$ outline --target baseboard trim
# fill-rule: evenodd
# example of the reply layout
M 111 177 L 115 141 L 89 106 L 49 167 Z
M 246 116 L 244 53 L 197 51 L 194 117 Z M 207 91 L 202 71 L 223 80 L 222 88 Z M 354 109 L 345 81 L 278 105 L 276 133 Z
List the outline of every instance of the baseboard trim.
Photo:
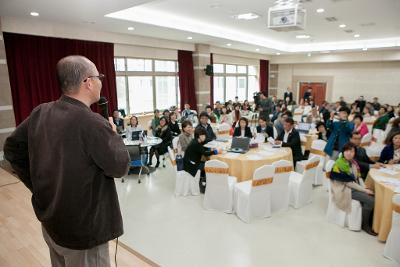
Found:
M 140 259 L 150 265 L 154 267 L 160 267 L 162 266 L 149 259 L 140 253 L 138 252 L 119 240 L 118 242 L 119 246 L 120 246 Z M 116 242 L 115 240 L 112 241 Z

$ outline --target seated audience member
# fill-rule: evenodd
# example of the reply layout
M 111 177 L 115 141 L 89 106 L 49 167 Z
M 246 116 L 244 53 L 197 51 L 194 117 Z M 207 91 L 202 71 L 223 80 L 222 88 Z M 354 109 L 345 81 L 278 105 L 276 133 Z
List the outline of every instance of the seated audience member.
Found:
M 316 123 L 322 119 L 320 117 L 318 111 L 316 107 L 313 107 L 311 111 L 307 116 L 306 119 L 306 123 Z
M 301 148 L 301 143 L 300 136 L 298 132 L 294 127 L 294 120 L 291 118 L 287 118 L 284 122 L 284 131 L 280 134 L 275 142 L 277 144 L 282 144 L 282 147 L 289 147 L 292 149 L 293 161 L 295 167 L 298 160 L 299 161 L 300 161 L 304 159 Z
M 387 108 L 388 112 L 387 111 L 389 119 L 389 120 L 395 117 L 394 111 L 395 113 L 393 106 L 389 105 Z
M 368 108 L 368 103 L 367 105 L 364 109 L 363 112 L 363 116 L 364 118 L 368 118 L 373 117 L 373 111 L 372 109 L 372 113 L 369 107 Z
M 118 133 L 121 133 L 124 129 L 124 121 L 121 117 L 120 119 L 120 114 L 118 110 L 114 110 L 113 113 L 113 121 L 117 128 Z
M 252 110 L 251 106 L 248 100 L 246 100 L 243 102 L 243 106 L 247 106 L 247 111 L 248 109 L 251 113 Z
M 333 121 L 335 114 L 333 111 L 331 114 L 331 118 L 326 123 L 327 128 L 331 133 L 328 140 L 327 144 L 325 147 L 324 152 L 328 155 L 333 159 L 336 159 L 337 156 L 342 149 L 345 144 L 348 143 L 354 128 L 354 124 L 348 121 L 348 117 L 350 110 L 346 107 L 341 107 L 339 110 L 339 121 Z
M 345 102 L 344 97 L 341 96 L 339 99 L 340 106 L 343 107 L 347 107 L 347 103 Z
M 213 112 L 212 107 L 209 105 L 207 105 L 205 111 L 208 115 L 209 119 L 211 123 L 216 123 L 217 118 L 216 117 Z
M 188 120 L 182 122 L 182 132 L 179 136 L 178 143 L 178 154 L 184 154 L 188 146 L 193 139 L 193 127 L 192 123 Z
M 159 124 L 160 118 L 160 112 L 157 108 L 155 111 L 154 109 L 154 118 L 152 119 L 150 129 L 152 130 L 153 134 L 154 135 L 155 135 L 155 131 Z
M 376 163 L 369 158 L 364 148 L 360 146 L 362 137 L 360 133 L 356 132 L 353 132 L 350 141 L 355 147 L 355 158 L 354 158 L 357 162 L 360 168 L 361 177 L 365 180 L 367 176 L 370 169 L 371 168 L 379 168 L 384 165 L 380 163 Z
M 270 124 L 269 124 L 267 119 L 263 117 L 260 117 L 258 121 L 259 123 L 259 124 L 256 128 L 257 133 L 262 133 L 266 135 L 265 137 L 265 141 L 267 141 L 267 138 L 270 137 L 275 138 L 274 135 L 273 126 Z
M 328 141 L 330 134 L 330 133 L 326 128 L 325 124 L 323 122 L 319 122 L 316 124 L 316 128 L 318 132 L 318 139 L 321 140 Z
M 229 124 L 231 126 L 233 122 L 232 121 L 232 117 L 228 112 L 227 108 L 224 105 L 221 110 L 220 120 L 219 123 L 222 124 Z
M 241 116 L 249 116 L 251 113 L 250 109 L 249 111 L 249 106 L 247 105 L 243 105 L 242 108 L 241 112 Z
M 176 119 L 177 121 L 181 121 L 181 116 L 179 111 L 177 107 L 175 106 L 171 106 L 170 108 L 170 112 L 173 113 L 177 114 L 176 115 Z
M 277 105 L 273 113 L 271 114 L 273 115 L 271 119 L 271 121 L 273 124 L 275 120 L 279 118 L 279 117 L 282 113 L 282 107 L 279 105 Z
M 163 117 L 167 120 L 167 124 L 169 124 L 169 119 L 170 111 L 167 109 L 165 109 L 162 114 Z
M 359 166 L 355 160 L 356 148 L 351 142 L 343 146 L 342 153 L 336 161 L 330 175 L 331 183 L 331 191 L 333 196 L 332 198 L 336 206 L 347 213 L 351 213 L 351 198 L 360 201 L 362 206 L 362 229 L 372 235 L 376 235 L 372 229 L 372 221 L 374 205 L 373 191 L 370 190 L 361 185 L 360 180 L 361 175 Z
M 396 132 L 394 132 L 387 140 L 386 146 L 384 148 L 381 153 L 380 157 L 379 162 L 386 164 L 400 164 L 400 131 Z
M 200 127 L 195 129 L 194 138 L 190 143 L 186 149 L 183 161 L 184 163 L 184 170 L 190 174 L 194 177 L 199 169 L 202 171 L 202 177 L 204 177 L 204 162 L 201 162 L 202 156 L 207 156 L 206 157 L 220 153 L 220 151 L 215 149 L 216 150 L 209 150 L 202 146 L 206 143 L 207 133 L 204 128 Z
M 358 112 L 361 113 L 364 109 L 364 108 L 366 105 L 366 101 L 364 100 L 364 96 L 360 96 L 355 102 L 358 109 Z
M 366 123 L 363 122 L 363 116 L 362 116 L 359 114 L 355 114 L 353 118 L 354 128 L 353 132 L 358 132 L 361 136 L 362 137 L 368 133 L 369 131 L 367 126 Z
M 249 126 L 248 125 L 248 119 L 243 117 L 239 119 L 239 127 L 236 127 L 234 131 L 233 137 L 245 137 L 252 138 L 253 136 L 253 135 Z
M 206 133 L 206 136 L 205 143 L 207 143 L 211 141 L 216 139 L 216 136 L 210 124 L 208 123 L 209 117 L 207 113 L 208 112 L 201 112 L 199 118 L 199 123 L 196 128 L 196 129 L 201 128 L 205 129 Z
M 389 140 L 388 139 L 389 138 L 396 132 L 400 132 L 400 117 L 398 117 L 396 118 L 390 122 L 389 123 L 391 124 L 391 128 L 387 135 L 387 140 L 386 139 L 385 143 L 389 143 L 391 141 Z
M 379 98 L 375 97 L 373 99 L 372 105 L 375 111 L 379 111 L 381 107 L 380 102 L 379 104 L 378 99 Z
M 157 162 L 155 166 L 155 168 L 159 167 L 160 162 L 159 159 L 160 155 L 163 155 L 168 152 L 168 148 L 171 144 L 172 139 L 172 135 L 167 123 L 167 121 L 165 117 L 161 117 L 159 120 L 159 125 L 156 127 L 155 132 L 155 137 L 158 137 L 162 139 L 162 143 L 158 145 L 151 147 L 150 152 L 148 165 L 152 166 L 152 158 L 154 154 L 156 157 Z
M 177 116 L 175 112 L 171 112 L 169 116 L 169 128 L 173 137 L 174 137 L 178 136 L 181 132 L 179 125 L 177 121 Z
M 328 108 L 329 105 L 328 102 L 324 101 L 321 105 L 321 107 L 319 111 L 320 115 L 321 115 L 324 122 L 328 121 L 330 117 L 330 112 Z
M 381 107 L 379 110 L 379 116 L 375 121 L 373 125 L 373 129 L 376 129 L 385 130 L 388 122 L 389 122 L 390 119 L 388 114 L 387 112 L 387 108 L 383 106 L 381 106 Z
M 128 140 L 132 140 L 132 133 L 134 132 L 143 131 L 143 128 L 139 125 L 138 118 L 136 116 L 132 116 L 130 119 L 130 122 L 128 127 L 127 128 L 126 136 Z
M 238 96 L 235 96 L 235 102 L 233 103 L 240 104 Z
M 275 119 L 274 125 L 277 130 L 278 137 L 283 131 L 284 133 L 284 129 L 283 126 L 284 122 L 288 117 L 292 117 L 292 113 L 289 111 L 285 111 L 287 112 L 282 113 L 280 117 L 276 120 Z
M 216 101 L 214 110 L 213 111 L 214 114 L 217 119 L 218 122 L 220 115 L 222 111 L 222 106 L 220 102 L 221 101 Z
M 233 121 L 232 127 L 236 127 L 236 125 L 240 119 L 242 115 L 241 114 L 241 109 L 240 111 L 241 107 L 240 104 L 236 104 L 234 105 L 234 109 L 231 113 L 232 119 L 232 123 Z
M 194 114 L 192 110 L 190 109 L 190 105 L 188 104 L 184 104 L 184 109 L 181 113 L 181 120 L 183 121 L 188 119 L 192 119 L 189 117 L 194 115 Z

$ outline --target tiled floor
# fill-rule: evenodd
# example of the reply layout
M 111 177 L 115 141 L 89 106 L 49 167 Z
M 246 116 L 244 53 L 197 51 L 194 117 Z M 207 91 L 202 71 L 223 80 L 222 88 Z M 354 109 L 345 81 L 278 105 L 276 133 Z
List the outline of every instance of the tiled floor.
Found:
M 194 267 L 198 266 L 217 267 L 278 266 L 335 267 L 372 267 L 399 266 L 382 256 L 384 244 L 363 232 L 352 232 L 325 221 L 325 212 L 327 205 L 327 192 L 320 187 L 315 188 L 313 194 L 314 202 L 303 208 L 275 214 L 270 218 L 253 222 L 249 224 L 244 223 L 235 216 L 217 212 L 205 211 L 202 207 L 203 196 L 195 197 L 174 197 L 174 172 L 169 164 L 166 169 L 160 168 L 140 184 L 137 183 L 137 176 L 132 176 L 123 183 L 117 182 L 117 186 L 124 220 L 125 234 L 121 240 L 142 254 L 165 267 Z

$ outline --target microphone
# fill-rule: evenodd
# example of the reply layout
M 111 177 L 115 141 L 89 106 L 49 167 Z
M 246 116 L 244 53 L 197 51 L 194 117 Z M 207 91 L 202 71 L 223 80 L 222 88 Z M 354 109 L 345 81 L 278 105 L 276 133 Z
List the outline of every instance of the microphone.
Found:
M 109 117 L 108 106 L 108 100 L 104 97 L 100 97 L 100 100 L 98 102 L 98 106 L 100 110 L 100 113 L 107 121 Z

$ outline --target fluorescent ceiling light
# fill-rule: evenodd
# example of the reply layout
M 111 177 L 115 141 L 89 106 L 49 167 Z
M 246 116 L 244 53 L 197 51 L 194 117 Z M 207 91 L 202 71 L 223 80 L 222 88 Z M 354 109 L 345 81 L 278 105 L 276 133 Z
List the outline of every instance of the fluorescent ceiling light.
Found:
M 259 52 L 261 50 L 258 48 L 256 48 L 255 51 Z
M 359 38 L 360 36 L 360 34 L 355 34 L 354 36 L 355 38 Z
M 134 29 L 134 27 L 129 27 L 127 28 L 129 31 L 133 31 Z
M 278 55 L 278 56 L 282 54 L 278 52 L 275 54 Z
M 320 8 L 315 11 L 318 13 L 323 13 L 325 10 L 322 8 Z
M 308 53 L 307 56 L 310 57 L 311 57 L 311 53 Z
M 37 12 L 30 12 L 30 15 L 33 16 L 39 16 L 39 13 Z
M 326 54 L 330 53 L 330 51 L 320 51 L 321 54 Z
M 225 44 L 230 47 L 231 46 L 233 45 L 230 43 Z
M 310 38 L 310 35 L 296 35 L 296 38 L 299 39 L 306 39 Z
M 233 18 L 240 20 L 251 20 L 256 19 L 260 17 L 258 14 L 252 13 L 243 13 L 245 14 L 234 15 Z
M 190 36 L 186 38 L 189 40 L 192 40 L 194 38 Z
M 361 49 L 364 51 L 367 51 L 368 49 L 369 48 L 365 47 Z
M 348 25 L 344 24 L 340 24 L 339 26 L 340 28 L 344 28 Z
M 187 17 L 174 15 L 161 10 L 155 10 L 153 8 L 142 6 L 137 6 L 105 15 L 108 17 L 128 21 L 140 22 L 140 23 L 178 30 L 185 32 L 189 32 L 240 43 L 248 44 L 256 47 L 272 49 L 278 51 L 294 53 L 299 53 L 316 52 L 330 50 L 330 51 L 345 50 L 360 50 L 366 46 L 369 48 L 384 48 L 397 47 L 400 42 L 400 36 L 391 38 L 363 40 L 354 39 L 351 41 L 327 42 L 319 42 L 295 44 L 288 42 L 283 42 L 275 40 L 271 38 L 249 33 L 245 31 L 230 27 L 213 24 L 202 20 L 197 20 Z M 311 36 L 303 34 L 303 39 L 307 39 Z

